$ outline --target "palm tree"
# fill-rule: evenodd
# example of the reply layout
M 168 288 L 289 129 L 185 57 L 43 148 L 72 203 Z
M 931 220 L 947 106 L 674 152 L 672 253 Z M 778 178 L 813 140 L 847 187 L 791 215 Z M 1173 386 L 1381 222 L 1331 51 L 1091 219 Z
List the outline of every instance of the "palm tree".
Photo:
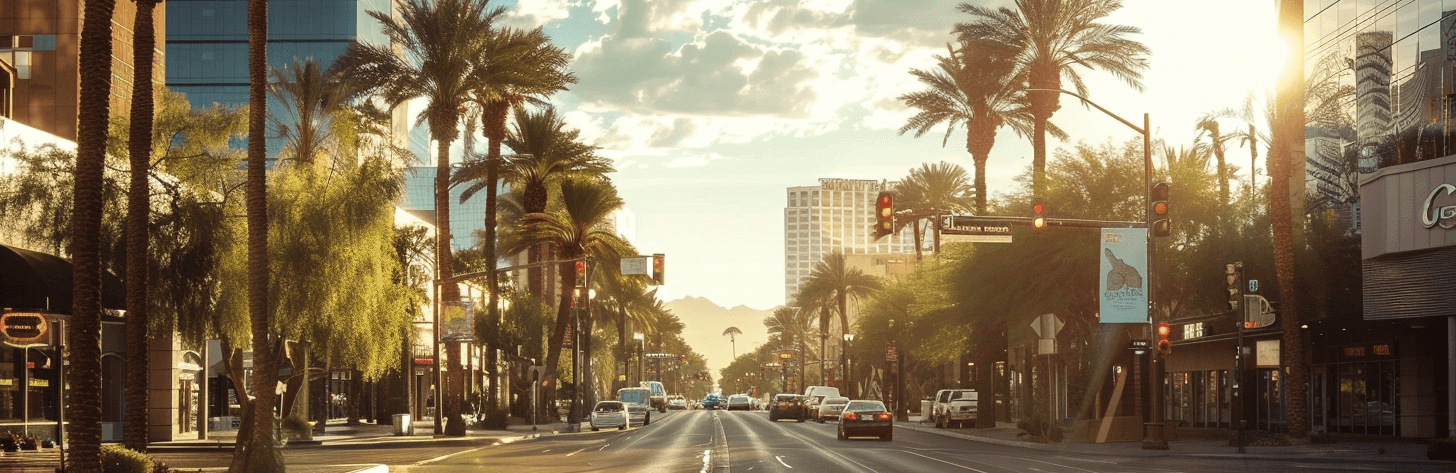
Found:
M 779 306 L 769 317 L 765 318 L 764 323 L 770 335 L 770 344 L 776 339 L 784 348 L 797 348 L 799 352 L 800 373 L 803 374 L 803 369 L 812 354 L 808 350 L 807 341 L 815 331 L 815 320 L 814 311 L 800 307 L 791 307 Z
M 126 340 L 128 356 L 126 395 L 126 412 L 124 416 L 123 442 L 130 449 L 144 453 L 149 442 L 148 384 L 148 330 L 150 323 L 147 304 L 148 299 L 150 194 L 149 175 L 151 156 L 154 100 L 153 65 L 155 40 L 154 13 L 160 0 L 135 0 L 137 10 L 133 30 L 133 81 L 128 142 L 130 170 L 126 224 L 126 273 L 127 309 Z
M 1214 112 L 1202 115 L 1195 121 L 1196 138 L 1197 142 L 1196 149 L 1206 150 L 1211 152 L 1216 161 L 1216 170 L 1219 182 L 1219 192 L 1220 202 L 1227 204 L 1230 198 L 1230 189 L 1228 181 L 1230 173 L 1225 157 L 1226 143 L 1231 140 L 1237 139 L 1237 135 L 1229 134 L 1223 134 L 1220 129 L 1218 119 L 1222 114 Z
M 69 335 L 71 343 L 70 392 L 87 394 L 72 396 L 68 412 L 71 422 L 68 427 L 74 471 L 98 473 L 103 470 L 100 459 L 101 429 L 101 408 L 99 396 L 88 394 L 100 392 L 101 234 L 103 200 L 102 184 L 108 128 L 112 40 L 111 24 L 115 1 L 85 2 L 79 59 L 80 87 L 79 93 L 77 154 L 72 225 L 73 303 Z
M 574 178 L 561 181 L 561 208 L 555 211 L 528 214 L 522 219 L 523 233 L 528 241 L 551 243 L 561 250 L 563 262 L 560 269 L 560 288 L 573 288 L 577 286 L 576 275 L 573 261 L 588 257 L 601 261 L 617 261 L 628 245 L 606 225 L 614 211 L 622 206 L 622 201 L 610 183 L 593 179 Z M 546 380 L 554 380 L 565 333 L 571 319 L 572 293 L 568 289 L 563 291 L 558 306 L 557 319 L 548 341 L 548 352 L 546 356 Z
M 881 282 L 876 277 L 865 274 L 858 268 L 847 266 L 845 254 L 837 250 L 827 255 L 820 261 L 815 263 L 797 298 L 804 307 L 817 306 L 813 301 L 827 301 L 838 314 L 841 325 L 842 334 L 848 334 L 850 327 L 847 314 L 847 305 L 850 298 L 863 299 L 882 287 Z
M 334 114 L 343 109 L 352 93 L 349 82 L 345 80 L 343 75 L 321 71 L 319 61 L 311 57 L 304 60 L 295 59 L 284 69 L 272 69 L 268 94 L 283 106 L 281 111 L 268 114 L 268 118 L 276 132 L 287 141 L 285 152 L 292 154 L 295 161 L 302 166 L 313 165 L 319 151 L 331 143 L 333 137 L 330 131 Z
M 1077 94 L 1087 96 L 1086 86 L 1075 66 L 1105 70 L 1140 92 L 1144 89 L 1141 71 L 1148 67 L 1149 48 L 1125 37 L 1142 31 L 1136 27 L 1106 24 L 1099 21 L 1121 7 L 1121 0 L 1016 0 L 1016 10 L 1006 8 L 994 9 L 963 2 L 957 6 L 960 11 L 972 15 L 973 22 L 958 23 L 953 30 L 963 42 L 977 41 L 1000 54 L 1016 58 L 1019 77 L 1024 74 L 1033 118 L 1033 196 L 1042 196 L 1045 191 L 1046 138 L 1049 120 L 1060 107 L 1060 91 L 1064 80 L 1071 83 Z
M 267 0 L 249 0 L 248 17 L 249 45 L 249 83 L 248 149 L 245 192 L 246 197 L 247 245 L 247 299 L 255 373 L 272 373 L 276 370 L 274 341 L 270 339 L 271 316 L 268 301 L 268 267 L 265 127 L 267 72 L 266 40 L 267 36 Z M 245 406 L 244 432 L 240 431 L 231 470 L 278 472 L 285 471 L 282 456 L 273 446 L 272 429 L 276 400 L 274 376 L 253 376 L 251 406 Z
M 1029 136 L 1033 130 L 1033 121 L 1025 91 L 1018 86 L 1025 78 L 1017 76 L 1015 59 L 975 41 L 962 41 L 958 50 L 947 44 L 948 56 L 937 56 L 938 70 L 913 69 L 911 73 L 927 86 L 926 90 L 903 95 L 898 98 L 919 111 L 898 131 L 901 135 L 913 129 L 917 138 L 941 123 L 948 124 L 942 146 L 946 144 L 957 126 L 964 126 L 967 140 L 966 148 L 973 158 L 975 176 L 974 205 L 969 207 L 978 215 L 985 215 L 987 202 L 985 169 L 997 130 L 1006 124 L 1021 137 Z M 1052 124 L 1049 129 L 1059 139 L 1066 134 Z
M 458 125 L 463 108 L 477 82 L 473 79 L 486 66 L 481 63 L 492 43 L 491 32 L 495 23 L 504 13 L 504 7 L 487 9 L 488 0 L 412 0 L 400 2 L 394 14 L 370 11 L 391 41 L 379 47 L 352 42 L 344 55 L 338 59 L 340 70 L 378 92 L 385 101 L 396 106 L 415 97 L 427 100 L 422 115 L 436 144 L 435 200 L 437 235 L 436 268 L 439 280 L 452 277 L 449 195 L 450 145 L 459 135 Z M 452 376 L 449 389 L 441 389 L 442 413 L 448 421 L 446 429 L 450 435 L 464 435 L 465 427 L 459 412 L 459 397 L 462 379 Z M 445 284 L 439 297 L 445 304 L 459 301 L 459 291 L 455 284 Z M 494 276 L 489 281 L 491 311 L 497 306 Z M 451 372 L 460 372 L 458 357 L 449 360 Z M 400 47 L 405 54 L 396 54 L 394 47 Z M 493 252 L 486 257 L 493 266 Z M 497 319 L 493 311 L 489 321 Z
M 736 359 L 736 341 L 735 339 L 736 335 L 741 335 L 743 332 L 736 327 L 730 327 L 724 330 L 722 335 L 730 337 L 730 343 L 732 347 L 733 358 Z
M 895 190 L 899 202 L 904 208 L 917 209 L 920 215 L 932 217 L 945 213 L 961 211 L 970 211 L 983 200 L 978 196 L 973 200 L 970 195 L 976 191 L 967 184 L 967 178 L 964 168 L 944 161 L 936 164 L 923 163 L 919 168 L 911 169 L 908 176 L 896 183 Z M 914 218 L 914 234 L 917 258 L 919 260 L 922 252 L 920 218 Z M 935 243 L 935 250 L 939 251 L 938 237 Z M 977 175 L 977 180 L 984 180 L 983 176 Z

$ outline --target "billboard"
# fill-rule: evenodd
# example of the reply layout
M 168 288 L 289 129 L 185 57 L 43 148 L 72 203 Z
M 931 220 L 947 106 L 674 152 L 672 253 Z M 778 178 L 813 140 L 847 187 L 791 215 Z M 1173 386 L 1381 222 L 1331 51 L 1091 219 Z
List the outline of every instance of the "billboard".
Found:
M 467 298 L 457 302 L 446 302 L 440 315 L 440 322 L 441 327 L 440 342 L 475 342 L 473 308 L 473 302 Z
M 1100 323 L 1149 323 L 1147 287 L 1150 283 L 1147 277 L 1147 228 L 1102 228 L 1101 232 L 1099 256 L 1101 260 L 1099 277 Z

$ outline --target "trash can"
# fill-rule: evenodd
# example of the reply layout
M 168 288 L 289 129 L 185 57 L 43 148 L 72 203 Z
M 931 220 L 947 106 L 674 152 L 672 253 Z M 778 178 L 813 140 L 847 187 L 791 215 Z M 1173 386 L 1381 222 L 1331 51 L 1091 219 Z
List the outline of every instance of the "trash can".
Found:
M 407 436 L 413 434 L 411 414 L 395 414 L 392 416 L 393 428 L 393 434 L 397 436 Z
M 934 419 L 930 418 L 933 416 L 933 407 L 934 401 L 928 400 L 922 400 L 921 403 L 920 410 L 921 422 L 934 422 Z

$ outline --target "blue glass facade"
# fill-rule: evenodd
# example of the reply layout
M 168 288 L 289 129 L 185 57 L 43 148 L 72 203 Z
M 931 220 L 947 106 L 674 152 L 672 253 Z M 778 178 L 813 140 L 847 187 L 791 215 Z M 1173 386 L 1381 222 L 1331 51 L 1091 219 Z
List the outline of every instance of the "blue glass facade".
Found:
M 456 186 L 451 192 L 451 232 L 452 236 L 451 247 L 457 251 L 476 246 L 478 241 L 475 231 L 484 229 L 485 209 L 485 193 L 477 193 L 468 201 L 461 203 L 461 196 L 464 186 Z M 437 167 L 411 167 L 406 172 L 406 184 L 400 207 L 412 210 L 434 211 L 434 201 L 434 183 Z M 507 191 L 501 188 L 502 193 Z

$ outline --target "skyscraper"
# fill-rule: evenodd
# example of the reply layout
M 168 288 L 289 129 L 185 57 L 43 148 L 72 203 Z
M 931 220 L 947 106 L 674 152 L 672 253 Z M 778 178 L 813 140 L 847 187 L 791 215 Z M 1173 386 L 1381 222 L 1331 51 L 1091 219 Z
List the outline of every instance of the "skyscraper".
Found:
M 801 283 L 810 273 L 814 264 L 830 253 L 837 250 L 849 255 L 902 255 L 914 252 L 913 231 L 908 225 L 897 233 L 874 241 L 873 234 L 875 200 L 882 187 L 879 181 L 823 178 L 817 186 L 795 187 L 788 188 L 785 212 L 785 300 L 791 303 Z

